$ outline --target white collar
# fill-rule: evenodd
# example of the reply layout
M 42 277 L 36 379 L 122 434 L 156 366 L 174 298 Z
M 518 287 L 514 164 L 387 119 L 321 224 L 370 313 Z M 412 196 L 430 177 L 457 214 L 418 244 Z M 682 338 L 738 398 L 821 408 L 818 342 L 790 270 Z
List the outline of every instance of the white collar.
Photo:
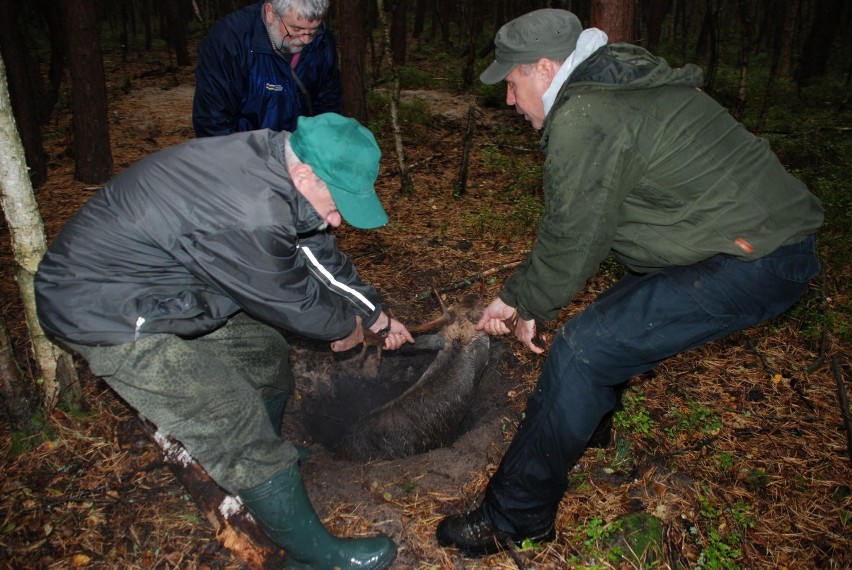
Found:
M 574 70 L 593 53 L 606 44 L 608 40 L 607 34 L 596 28 L 587 28 L 579 35 L 575 49 L 563 63 L 552 80 L 551 84 L 542 97 L 545 117 L 549 114 L 559 90 Z

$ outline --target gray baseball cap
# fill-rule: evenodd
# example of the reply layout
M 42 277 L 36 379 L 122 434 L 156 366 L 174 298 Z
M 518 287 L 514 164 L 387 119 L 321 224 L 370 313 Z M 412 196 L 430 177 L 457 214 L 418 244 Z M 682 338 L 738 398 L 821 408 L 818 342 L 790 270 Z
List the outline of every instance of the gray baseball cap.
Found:
M 505 79 L 517 65 L 537 62 L 543 58 L 558 60 L 565 60 L 575 49 L 578 38 L 583 29 L 580 21 L 573 13 L 558 9 L 540 9 L 528 13 L 508 22 L 500 28 L 495 37 L 495 60 L 479 77 L 484 84 L 495 84 Z

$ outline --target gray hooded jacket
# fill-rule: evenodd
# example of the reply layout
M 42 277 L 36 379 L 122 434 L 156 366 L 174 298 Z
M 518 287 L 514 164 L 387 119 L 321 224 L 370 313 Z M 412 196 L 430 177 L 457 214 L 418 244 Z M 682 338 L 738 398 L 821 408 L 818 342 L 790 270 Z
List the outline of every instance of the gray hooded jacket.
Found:
M 317 339 L 330 340 L 345 337 L 354 327 L 354 317 L 359 314 L 367 327 L 375 321 L 381 308 L 378 293 L 362 281 L 350 260 L 338 249 L 332 235 L 317 229 L 323 221 L 307 200 L 294 187 L 283 161 L 283 135 L 267 129 L 211 138 L 197 139 L 157 152 L 126 169 L 97 192 L 64 227 L 41 262 L 35 280 L 38 314 L 41 325 L 51 337 L 84 345 L 117 345 L 160 332 L 192 337 L 211 332 L 240 310 L 275 327 Z

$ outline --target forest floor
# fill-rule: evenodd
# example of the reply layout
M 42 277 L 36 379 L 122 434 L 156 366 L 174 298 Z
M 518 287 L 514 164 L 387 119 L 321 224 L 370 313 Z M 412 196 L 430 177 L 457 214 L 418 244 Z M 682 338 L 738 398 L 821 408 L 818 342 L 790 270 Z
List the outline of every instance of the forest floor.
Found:
M 400 548 L 394 568 L 750 568 L 852 568 L 852 477 L 833 361 L 849 376 L 849 352 L 829 333 L 824 340 L 804 334 L 795 313 L 667 360 L 651 373 L 632 379 L 610 447 L 588 450 L 571 473 L 571 487 L 559 510 L 556 541 L 475 561 L 438 546 L 433 531 L 441 517 L 475 505 L 511 438 L 544 358 L 530 353 L 513 340 L 494 341 L 493 358 L 472 411 L 477 416 L 453 445 L 401 460 L 360 463 L 340 461 L 315 441 L 301 440 L 313 452 L 302 467 L 310 498 L 330 530 L 342 536 L 388 533 Z M 408 112 L 403 138 L 416 194 L 401 194 L 388 118 L 370 120 L 385 153 L 377 189 L 392 220 L 385 228 L 367 232 L 341 227 L 337 232 L 341 248 L 350 255 L 367 281 L 376 285 L 397 317 L 407 323 L 423 322 L 439 314 L 438 302 L 426 295 L 434 282 L 451 304 L 471 292 L 489 300 L 533 243 L 535 225 L 527 223 L 540 195 L 540 161 L 536 135 L 513 109 L 477 107 L 465 194 L 454 198 L 471 98 L 439 91 L 405 92 Z M 54 412 L 48 422 L 50 437 L 16 456 L 7 423 L 0 424 L 0 568 L 240 568 L 238 561 L 218 543 L 213 529 L 161 459 L 159 448 L 147 437 L 134 413 L 80 363 L 79 370 L 89 409 L 79 413 Z M 116 172 L 157 150 L 191 138 L 192 69 L 169 70 L 150 54 L 132 63 L 107 63 L 112 144 Z M 59 113 L 44 134 L 51 159 L 49 181 L 36 192 L 50 239 L 97 188 L 74 182 L 67 117 Z M 664 526 L 664 553 L 654 564 L 608 558 L 605 543 L 619 517 L 636 511 L 654 515 Z M 21 362 L 28 363 L 25 328 L 11 271 L 3 271 L 0 301 Z M 818 309 L 826 301 L 822 283 L 839 292 L 831 302 L 848 304 L 849 267 L 829 267 L 802 302 Z M 616 278 L 617 269 L 607 264 L 556 321 L 547 324 L 550 332 L 582 308 Z M 0 228 L 0 261 L 11 268 L 7 229 Z M 292 407 L 286 419 L 296 432 Z

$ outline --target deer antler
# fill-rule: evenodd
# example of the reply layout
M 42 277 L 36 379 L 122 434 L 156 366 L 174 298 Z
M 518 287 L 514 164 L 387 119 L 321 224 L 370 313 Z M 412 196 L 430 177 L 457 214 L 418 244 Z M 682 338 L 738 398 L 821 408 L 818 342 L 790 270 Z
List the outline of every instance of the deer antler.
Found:
M 450 312 L 444 303 L 437 289 L 433 283 L 432 290 L 433 294 L 437 299 L 440 304 L 442 311 L 442 315 L 439 317 L 428 322 L 407 327 L 411 334 L 429 331 L 452 323 L 454 319 L 454 315 Z
M 377 360 L 377 364 L 381 363 L 382 352 L 385 340 L 385 338 L 369 329 L 364 327 L 363 332 L 364 337 L 363 340 L 363 345 L 359 356 L 362 366 L 366 359 L 368 347 L 372 346 L 376 348 Z
M 407 327 L 408 331 L 413 334 L 429 331 L 452 323 L 455 317 L 447 308 L 434 284 L 432 288 L 433 295 L 437 298 L 442 310 L 441 316 L 428 322 Z M 369 347 L 375 347 L 377 352 L 377 361 L 380 365 L 385 338 L 364 327 L 364 337 L 362 349 L 359 357 L 363 365 Z

